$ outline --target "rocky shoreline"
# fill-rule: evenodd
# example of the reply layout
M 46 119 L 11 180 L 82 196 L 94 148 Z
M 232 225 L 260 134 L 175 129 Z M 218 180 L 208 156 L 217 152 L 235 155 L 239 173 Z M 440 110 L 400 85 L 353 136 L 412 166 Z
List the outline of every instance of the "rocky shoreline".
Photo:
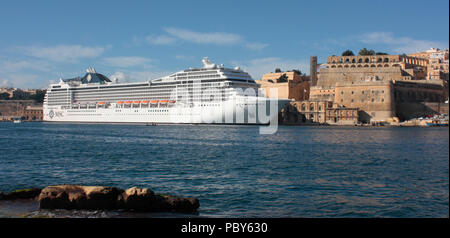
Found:
M 43 189 L 38 188 L 34 188 L 18 190 L 5 194 L 0 191 L 0 200 L 9 201 L 13 201 L 23 199 L 31 199 L 39 202 L 39 210 L 54 209 L 77 210 L 91 210 L 102 211 L 121 210 L 133 212 L 164 212 L 187 213 L 195 213 L 200 205 L 198 198 L 188 198 L 170 195 L 158 194 L 147 188 L 132 187 L 125 190 L 116 187 L 96 186 L 70 185 L 53 185 L 48 186 Z

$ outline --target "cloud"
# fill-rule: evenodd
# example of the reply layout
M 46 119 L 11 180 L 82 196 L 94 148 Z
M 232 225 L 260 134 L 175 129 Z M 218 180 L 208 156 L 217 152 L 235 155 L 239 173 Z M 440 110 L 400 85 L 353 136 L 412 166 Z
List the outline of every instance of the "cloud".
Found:
M 5 78 L 0 78 L 0 87 L 5 88 L 12 88 L 13 86 L 12 82 L 9 80 Z
M 157 36 L 151 35 L 146 37 L 145 36 L 145 40 L 149 43 L 155 45 L 170 45 L 174 43 L 177 39 L 176 38 L 164 35 Z
M 102 55 L 105 49 L 109 48 L 112 46 L 102 47 L 93 47 L 78 45 L 56 45 L 58 46 L 42 47 L 37 46 L 25 47 L 19 47 L 19 50 L 24 54 L 28 56 L 45 59 L 52 61 L 59 62 L 75 61 L 84 58 L 94 58 Z
M 230 45 L 239 43 L 243 41 L 243 39 L 240 35 L 231 33 L 218 32 L 202 33 L 184 29 L 170 27 L 163 29 L 170 35 L 179 39 L 200 44 L 207 44 L 226 45 Z
M 445 42 L 428 40 L 416 39 L 409 37 L 400 37 L 391 32 L 368 32 L 361 34 L 348 36 L 336 39 L 326 39 L 309 45 L 309 47 L 322 51 L 328 51 L 329 54 L 336 54 L 336 47 L 338 47 L 342 50 L 356 48 L 356 47 L 372 49 L 376 51 L 383 51 L 387 53 L 398 54 L 406 53 L 406 54 L 425 51 L 431 48 L 448 48 L 449 43 Z M 360 50 L 356 50 L 355 54 Z M 305 43 L 302 44 L 306 46 Z
M 406 53 L 406 54 L 423 51 L 427 50 L 433 47 L 436 48 L 447 48 L 449 43 L 445 44 L 441 42 L 426 40 L 419 40 L 408 37 L 396 37 L 393 33 L 389 32 L 371 32 L 360 35 L 359 40 L 363 43 L 367 44 L 380 45 L 385 45 L 387 48 L 396 53 Z
M 178 55 L 176 55 L 175 58 L 179 60 L 190 61 L 194 60 L 195 58 L 194 56 Z
M 108 57 L 103 59 L 103 62 L 108 65 L 114 67 L 134 67 L 138 66 L 145 67 L 151 67 L 150 63 L 154 60 L 148 58 L 142 57 L 133 56 L 127 57 L 129 56 L 125 56 L 123 57 Z
M 160 35 L 149 35 L 145 37 L 133 37 L 133 44 L 136 46 L 141 46 L 144 42 L 153 45 L 173 45 L 178 42 L 187 42 L 199 44 L 220 45 L 222 46 L 227 45 L 239 45 L 245 48 L 252 50 L 261 50 L 267 47 L 268 44 L 256 42 L 252 42 L 246 41 L 244 37 L 238 34 L 222 32 L 198 32 L 190 30 L 173 27 L 167 27 L 163 29 L 166 34 Z
M 41 61 L 20 60 L 22 61 L 5 61 L 0 64 L 0 72 L 4 73 L 7 72 L 16 72 L 24 70 L 33 70 L 45 72 L 49 72 L 51 70 L 51 66 L 50 63 L 42 61 Z
M 125 79 L 126 78 L 124 73 L 122 72 L 116 72 L 109 77 L 112 80 L 116 79 L 120 81 L 118 82 L 123 82 Z
M 268 44 L 253 42 L 255 43 L 247 43 L 246 42 L 245 47 L 252 50 L 261 50 L 267 47 L 268 45 Z
M 8 87 L 12 87 L 29 88 L 43 88 L 49 85 L 44 86 L 41 81 L 37 80 L 39 79 L 38 75 L 31 74 L 15 73 L 16 74 L 11 74 L 9 75 L 5 78 L 0 80 L 0 84 Z
M 256 80 L 261 79 L 262 75 L 266 73 L 273 72 L 276 68 L 280 68 L 281 70 L 286 71 L 296 69 L 298 69 L 304 73 L 309 72 L 309 61 L 305 60 L 293 59 L 283 59 L 276 57 L 267 57 L 265 58 L 261 58 L 253 59 L 246 61 L 232 61 L 232 65 L 241 67 L 243 70 L 248 72 L 252 77 L 252 78 Z

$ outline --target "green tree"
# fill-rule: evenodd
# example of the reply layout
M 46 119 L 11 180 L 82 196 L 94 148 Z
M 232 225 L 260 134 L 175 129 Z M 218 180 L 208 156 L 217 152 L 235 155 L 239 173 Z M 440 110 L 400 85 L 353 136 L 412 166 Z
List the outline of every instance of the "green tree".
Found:
M 343 56 L 354 56 L 354 55 L 353 51 L 349 50 L 347 50 L 343 52 L 342 55 Z
M 0 100 L 8 100 L 10 95 L 8 94 L 10 93 L 3 92 L 5 93 L 0 93 Z
M 387 53 L 381 52 L 376 52 L 375 56 L 376 55 L 389 55 Z
M 24 91 L 20 89 L 18 89 L 13 92 L 13 95 L 11 99 L 16 100 L 29 100 L 30 98 L 30 93 Z
M 286 74 L 281 75 L 277 80 L 277 84 L 278 83 L 288 82 L 288 78 Z
M 46 93 L 46 90 L 36 90 L 36 93 L 30 96 L 30 98 L 39 103 L 43 103 L 44 97 Z
M 291 70 L 299 75 L 302 75 L 302 72 L 301 71 L 297 69 L 295 69 Z
M 375 55 L 375 51 L 373 50 L 369 50 L 365 48 L 364 48 L 360 50 L 358 54 L 361 56 L 374 55 Z

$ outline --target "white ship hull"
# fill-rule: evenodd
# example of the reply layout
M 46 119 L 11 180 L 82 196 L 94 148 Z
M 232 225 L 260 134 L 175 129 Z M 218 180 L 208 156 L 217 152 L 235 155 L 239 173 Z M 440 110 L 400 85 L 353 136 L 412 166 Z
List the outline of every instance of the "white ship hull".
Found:
M 250 97 L 245 99 L 241 99 L 215 103 L 201 103 L 195 104 L 190 107 L 179 105 L 174 105 L 171 107 L 143 107 L 143 105 L 135 105 L 128 108 L 110 108 L 62 109 L 59 107 L 44 107 L 44 121 L 51 122 L 72 122 L 95 123 L 152 123 L 197 124 L 267 124 L 276 117 L 281 110 L 289 101 L 285 100 Z M 260 108 L 264 110 L 257 110 Z

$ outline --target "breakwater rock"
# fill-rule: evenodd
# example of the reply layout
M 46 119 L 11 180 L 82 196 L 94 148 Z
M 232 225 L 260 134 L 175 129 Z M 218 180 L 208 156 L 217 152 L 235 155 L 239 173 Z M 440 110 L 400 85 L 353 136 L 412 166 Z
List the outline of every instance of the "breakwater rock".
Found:
M 43 188 L 38 197 L 39 205 L 39 209 L 68 209 L 103 210 L 112 210 L 121 209 L 146 212 L 176 212 L 191 213 L 196 211 L 200 205 L 197 198 L 185 198 L 176 196 L 157 194 L 146 188 L 140 188 L 134 187 L 124 190 L 115 187 L 95 186 L 69 185 L 56 185 Z
M 1 191 L 0 194 L 0 200 L 5 200 L 24 199 L 31 199 L 35 198 L 41 193 L 41 189 L 39 188 L 32 188 L 28 189 L 25 189 L 17 190 L 4 194 Z

